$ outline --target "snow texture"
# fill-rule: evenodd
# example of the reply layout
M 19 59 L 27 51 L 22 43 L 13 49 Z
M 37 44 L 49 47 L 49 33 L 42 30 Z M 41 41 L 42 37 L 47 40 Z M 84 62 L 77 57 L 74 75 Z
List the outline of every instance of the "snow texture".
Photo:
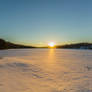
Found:
M 0 51 L 0 92 L 92 92 L 92 51 L 90 50 L 72 50 L 54 49 L 19 49 L 13 50 L 13 49 L 11 50 L 6 50 Z

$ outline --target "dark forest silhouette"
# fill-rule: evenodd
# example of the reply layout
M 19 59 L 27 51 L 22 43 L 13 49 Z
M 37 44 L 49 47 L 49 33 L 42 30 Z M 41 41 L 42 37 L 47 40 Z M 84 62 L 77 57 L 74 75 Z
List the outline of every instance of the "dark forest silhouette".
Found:
M 0 49 L 11 49 L 24 48 L 35 48 L 32 46 L 28 46 L 17 44 L 13 44 L 15 43 L 8 42 L 2 39 L 0 39 Z
M 66 45 L 60 45 L 59 46 L 57 45 L 55 48 L 61 48 L 61 49 L 92 49 L 92 43 L 75 43 L 75 44 L 66 44 Z M 33 47 L 33 46 L 25 46 L 25 45 L 21 45 L 21 44 L 14 44 L 15 43 L 8 42 L 2 39 L 0 39 L 0 49 L 21 49 L 21 48 L 37 48 L 37 47 Z M 48 47 L 41 47 L 41 48 L 48 48 Z M 39 48 L 39 47 L 38 48 Z

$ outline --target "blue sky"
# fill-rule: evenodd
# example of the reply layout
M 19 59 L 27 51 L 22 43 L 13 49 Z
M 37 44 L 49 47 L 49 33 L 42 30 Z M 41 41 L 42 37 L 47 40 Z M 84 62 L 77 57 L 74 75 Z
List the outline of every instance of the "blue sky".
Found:
M 32 45 L 38 45 L 36 46 L 46 45 L 48 42 L 53 41 L 57 43 L 57 44 L 61 44 L 77 42 L 91 42 L 92 40 L 92 0 L 0 0 L 0 37 L 12 42 L 25 44 Z

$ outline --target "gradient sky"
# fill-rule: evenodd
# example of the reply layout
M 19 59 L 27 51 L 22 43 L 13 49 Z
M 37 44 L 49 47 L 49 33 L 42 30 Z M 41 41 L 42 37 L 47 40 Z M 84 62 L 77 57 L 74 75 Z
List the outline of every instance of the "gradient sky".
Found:
M 49 42 L 52 41 L 56 42 L 57 44 L 61 44 L 77 42 L 92 42 L 92 0 L 0 0 L 0 37 L 12 42 L 38 46 L 45 45 Z

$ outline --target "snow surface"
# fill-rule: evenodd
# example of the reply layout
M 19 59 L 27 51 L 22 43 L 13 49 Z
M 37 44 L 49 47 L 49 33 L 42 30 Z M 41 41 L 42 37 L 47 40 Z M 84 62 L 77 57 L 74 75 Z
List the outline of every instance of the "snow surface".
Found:
M 72 50 L 54 49 L 20 49 L 13 50 L 13 49 L 11 50 L 6 50 L 0 51 L 0 92 L 92 92 L 92 51 L 90 50 Z

